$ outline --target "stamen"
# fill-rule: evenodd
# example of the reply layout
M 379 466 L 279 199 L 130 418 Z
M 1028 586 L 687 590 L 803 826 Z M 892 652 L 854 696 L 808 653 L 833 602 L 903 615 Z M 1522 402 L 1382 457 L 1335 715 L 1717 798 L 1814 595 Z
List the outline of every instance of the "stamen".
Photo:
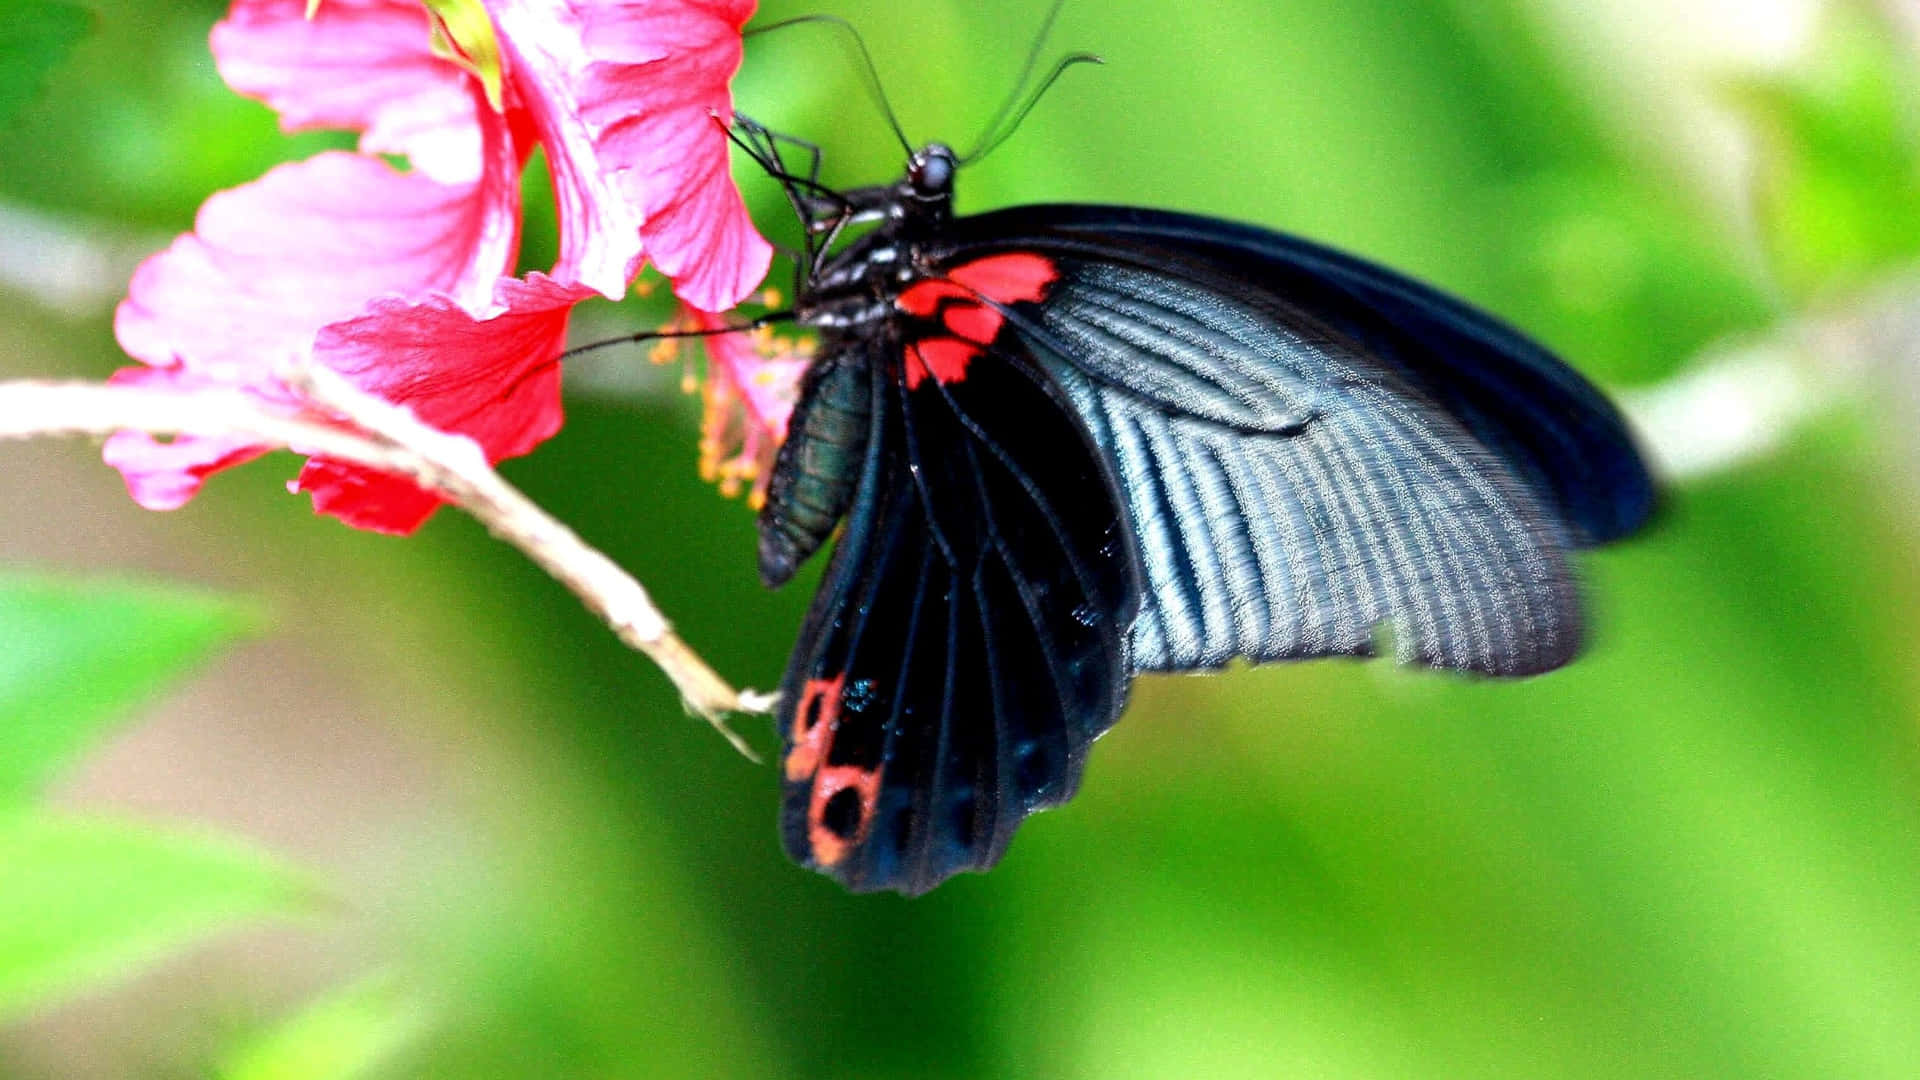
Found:
M 804 367 L 803 350 L 810 351 L 811 343 L 776 335 L 771 325 L 762 325 L 747 333 L 705 338 L 706 367 L 703 391 L 699 470 L 703 479 L 716 484 L 724 497 L 733 498 L 745 493 L 749 507 L 757 511 L 765 504 L 772 462 L 784 433 L 784 405 L 789 404 L 800 370 Z M 778 304 L 777 293 L 769 301 Z M 689 372 L 688 388 L 694 386 Z

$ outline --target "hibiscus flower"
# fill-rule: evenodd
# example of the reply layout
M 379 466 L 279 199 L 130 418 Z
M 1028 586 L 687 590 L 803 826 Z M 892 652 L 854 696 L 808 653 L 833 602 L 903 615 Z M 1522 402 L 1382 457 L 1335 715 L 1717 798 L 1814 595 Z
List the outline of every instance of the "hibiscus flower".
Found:
M 752 0 L 321 0 L 310 14 L 308 0 L 236 0 L 211 37 L 219 72 L 234 89 L 271 105 L 288 131 L 335 127 L 360 132 L 358 153 L 327 152 L 208 199 L 190 232 L 141 266 L 115 316 L 117 339 L 143 365 L 122 370 L 114 381 L 180 388 L 237 387 L 292 410 L 301 406 L 271 373 L 291 355 L 319 362 L 442 429 L 472 437 L 492 461 L 526 453 L 560 427 L 559 359 L 571 307 L 591 295 L 620 298 L 648 259 L 703 321 L 741 301 L 764 276 L 770 255 L 731 180 L 724 124 Z M 158 509 L 183 505 L 212 472 L 257 457 L 265 448 L 232 438 L 185 437 L 166 442 L 126 431 L 109 438 L 105 453 L 140 504 Z M 419 526 L 439 502 L 403 479 L 314 458 L 292 486 L 312 493 L 316 508 L 360 527 L 401 534 Z M 544 151 L 558 205 L 561 251 L 551 273 L 512 277 L 520 237 L 520 174 L 536 147 Z M 768 401 L 757 423 L 784 423 L 784 408 Z M 730 386 L 754 381 L 725 364 Z

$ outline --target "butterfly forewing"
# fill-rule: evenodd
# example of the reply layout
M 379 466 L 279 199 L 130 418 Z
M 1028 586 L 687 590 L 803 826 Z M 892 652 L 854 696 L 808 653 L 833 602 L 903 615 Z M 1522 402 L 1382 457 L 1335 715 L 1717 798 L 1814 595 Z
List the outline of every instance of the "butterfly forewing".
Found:
M 1571 659 L 1581 635 L 1577 597 L 1565 556 L 1566 532 L 1517 475 L 1435 400 L 1359 342 L 1273 297 L 1194 262 L 1115 251 L 1100 259 L 1063 253 L 1054 257 L 1061 274 L 1045 303 L 1017 306 L 1012 320 L 1068 395 L 1119 475 L 1146 572 L 1145 601 L 1130 642 L 1134 670 L 1183 670 L 1218 666 L 1237 656 L 1254 660 L 1371 654 L 1384 629 L 1405 661 L 1504 676 L 1546 671 Z M 1155 380 L 1125 378 L 1136 365 L 1180 374 Z
M 1222 220 L 1144 208 L 1088 205 L 1034 205 L 963 219 L 970 243 L 1024 243 L 1041 237 L 1091 250 L 1153 251 L 1177 259 L 1193 260 L 1286 303 L 1365 346 L 1370 355 L 1396 368 L 1534 486 L 1577 543 L 1584 545 L 1620 539 L 1642 527 L 1657 507 L 1657 488 L 1631 433 L 1617 410 L 1593 384 L 1534 340 L 1485 312 L 1422 283 L 1354 256 L 1287 234 Z

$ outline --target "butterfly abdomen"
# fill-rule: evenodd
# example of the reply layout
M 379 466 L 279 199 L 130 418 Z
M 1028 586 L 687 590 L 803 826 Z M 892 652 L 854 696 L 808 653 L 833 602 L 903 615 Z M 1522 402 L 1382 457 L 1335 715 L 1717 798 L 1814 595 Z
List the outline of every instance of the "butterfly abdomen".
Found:
M 781 586 L 824 541 L 851 503 L 866 450 L 871 409 L 871 375 L 864 357 L 831 353 L 807 372 L 789 426 L 788 435 L 776 457 L 759 523 L 759 559 L 762 581 L 769 587 Z

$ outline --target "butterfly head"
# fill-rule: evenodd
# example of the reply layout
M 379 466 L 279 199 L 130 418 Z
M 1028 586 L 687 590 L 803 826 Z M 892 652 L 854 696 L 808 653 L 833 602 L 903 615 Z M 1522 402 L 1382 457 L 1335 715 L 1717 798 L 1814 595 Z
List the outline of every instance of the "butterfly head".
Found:
M 913 154 L 908 161 L 904 185 L 905 192 L 909 197 L 922 202 L 948 201 L 953 195 L 953 183 L 958 164 L 954 151 L 944 143 L 933 142 Z

